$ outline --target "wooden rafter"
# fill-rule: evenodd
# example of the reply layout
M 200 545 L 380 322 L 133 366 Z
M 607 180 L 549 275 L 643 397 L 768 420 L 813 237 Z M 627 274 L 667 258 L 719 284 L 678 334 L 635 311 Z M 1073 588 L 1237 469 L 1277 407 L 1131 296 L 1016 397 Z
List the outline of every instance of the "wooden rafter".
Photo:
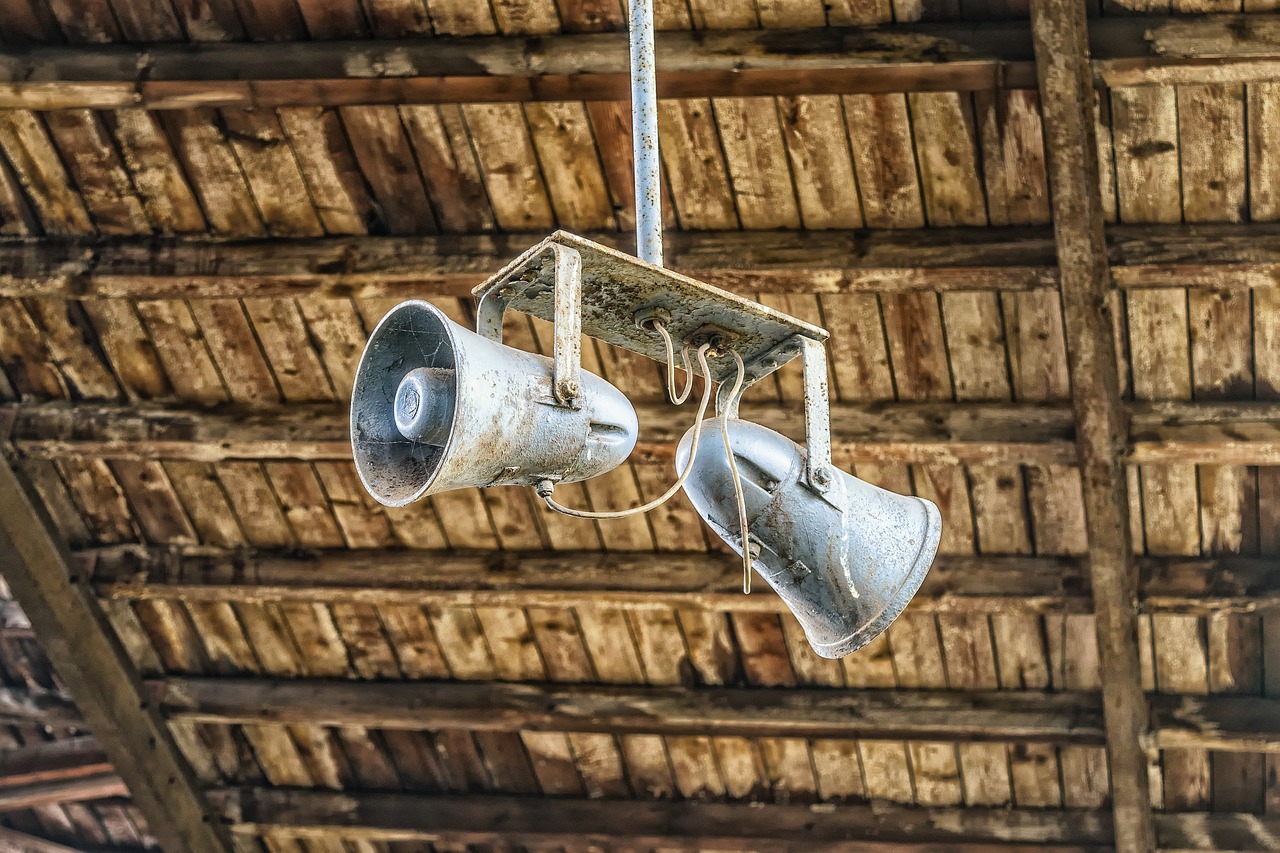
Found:
M 62 803 L 87 801 L 129 796 L 129 790 L 117 774 L 109 770 L 89 775 L 9 787 L 0 787 L 0 813 L 24 810 Z
M 568 606 L 604 604 L 632 609 L 681 607 L 730 612 L 784 613 L 784 604 L 767 586 L 757 584 L 750 596 L 741 594 L 740 564 L 727 556 L 709 553 L 547 552 L 324 551 L 305 554 L 196 549 L 189 553 L 121 548 L 84 553 L 99 596 L 120 600 L 162 599 L 195 602 L 293 601 L 458 606 Z M 955 612 L 1083 612 L 1088 608 L 1089 582 L 1081 560 L 1067 557 L 943 556 L 938 557 L 912 605 L 915 609 Z M 1140 599 L 1145 610 L 1202 613 L 1226 610 L 1251 611 L 1280 602 L 1280 564 L 1268 558 L 1223 557 L 1219 558 L 1144 558 L 1141 562 Z
M 228 853 L 230 843 L 209 814 L 199 788 L 160 716 L 146 703 L 138 673 L 108 627 L 78 566 L 52 532 L 52 527 L 7 461 L 0 465 L 0 571 L 27 614 L 44 649 L 93 732 L 148 821 L 151 830 L 167 849 L 204 853 Z
M 100 745 L 93 737 L 82 736 L 8 749 L 0 751 L 0 788 L 85 777 L 112 771 L 111 765 Z
M 209 462 L 240 459 L 350 460 L 349 415 L 344 404 L 293 405 L 284 407 L 199 409 L 138 405 L 44 403 L 0 406 L 0 436 L 29 458 L 182 459 Z M 1078 460 L 1071 415 L 1066 406 L 1031 404 L 836 404 L 831 409 L 833 440 L 838 456 L 844 461 L 961 464 L 1075 464 Z M 1280 465 L 1280 406 L 1270 403 L 1236 404 L 1136 404 L 1125 410 L 1133 416 L 1125 458 L 1134 463 L 1198 462 L 1202 464 Z M 641 405 L 636 408 L 646 432 L 633 457 L 638 460 L 667 461 L 687 425 L 687 418 L 665 405 Z M 790 436 L 803 437 L 802 413 L 780 404 L 744 403 L 743 417 Z
M 142 848 L 113 845 L 106 847 L 95 846 L 89 849 L 79 844 L 73 846 L 4 827 L 0 827 L 0 849 L 17 853 L 109 853 L 146 853 Z
M 1031 0 L 1031 19 L 1041 96 L 1066 339 L 1085 510 L 1089 565 L 1095 607 L 1117 853 L 1147 853 L 1157 847 L 1149 797 L 1146 756 L 1141 740 L 1146 724 L 1139 654 L 1137 576 L 1128 518 L 1128 505 L 1123 457 L 1127 439 L 1126 413 L 1122 404 L 1111 313 L 1109 260 L 1105 236 L 1094 120 L 1095 93 L 1091 85 L 1085 7 L 1076 0 Z
M 216 238 L 0 239 L 0 297 L 191 299 L 287 296 L 378 297 L 468 296 L 472 288 L 546 235 L 519 234 L 400 237 L 375 236 L 231 241 Z M 664 244 L 669 266 L 715 285 L 745 292 L 794 293 L 1020 290 L 1057 286 L 1053 233 L 1045 228 L 879 230 L 875 231 L 669 233 Z M 1280 226 L 1266 223 L 1243 225 L 1120 226 L 1108 229 L 1112 281 L 1118 288 L 1273 287 L 1280 276 Z M 586 235 L 601 242 L 628 249 L 629 237 L 612 232 Z
M 363 682 L 216 678 L 175 678 L 149 683 L 153 698 L 172 717 L 207 723 L 272 723 L 416 730 L 553 731 L 719 736 L 854 738 L 1102 744 L 1102 721 L 1097 698 L 1086 694 L 1009 691 L 993 692 L 953 692 L 790 690 L 731 688 L 610 687 L 496 683 Z
M 1096 694 L 1082 693 L 877 690 L 857 691 L 731 688 L 614 687 L 496 683 L 363 682 L 292 679 L 172 678 L 148 683 L 153 699 L 169 716 L 191 723 L 246 724 L 271 723 L 422 731 L 448 729 L 517 732 L 525 731 L 753 737 L 839 738 L 1100 746 L 1105 741 L 1100 699 Z M 1147 699 L 1148 737 L 1154 747 L 1211 749 L 1219 752 L 1280 753 L 1280 699 L 1155 695 Z
M 273 43 L 11 48 L 0 53 L 0 108 L 44 109 L 145 107 L 167 108 L 589 100 L 627 99 L 627 51 L 624 33 L 538 37 L 443 37 L 414 41 Z M 663 33 L 657 44 L 658 89 L 661 97 L 708 97 L 1034 88 L 1036 77 L 1027 25 L 1018 21 L 964 25 L 955 23 L 868 28 Z M 1271 36 L 1275 17 L 1223 15 L 1200 18 L 1102 19 L 1090 28 L 1096 58 L 1091 72 L 1097 85 L 1135 85 L 1147 83 L 1256 82 L 1280 78 L 1280 50 Z
M 956 851 L 960 853 L 1081 853 L 1107 848 L 1112 842 L 1111 823 L 1105 811 L 947 808 L 847 804 L 817 809 L 802 804 L 772 804 L 765 808 L 749 803 L 654 802 L 396 794 L 241 789 L 214 792 L 223 814 L 237 822 L 236 832 L 255 834 L 273 829 L 306 837 L 335 833 L 355 838 L 473 843 L 538 843 L 571 847 L 615 843 L 654 847 L 702 847 L 738 851 L 824 850 L 829 851 Z M 1280 822 L 1274 815 L 1185 813 L 1158 816 L 1161 844 L 1168 849 L 1258 851 L 1273 849 Z

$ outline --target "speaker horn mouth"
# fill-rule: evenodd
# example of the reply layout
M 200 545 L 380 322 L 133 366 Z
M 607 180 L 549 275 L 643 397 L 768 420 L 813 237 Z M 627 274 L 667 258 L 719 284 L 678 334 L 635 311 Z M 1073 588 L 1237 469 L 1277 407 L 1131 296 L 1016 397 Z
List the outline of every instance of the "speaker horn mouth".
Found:
M 925 529 L 920 547 L 901 583 L 887 599 L 881 611 L 869 622 L 843 638 L 828 642 L 816 641 L 810 636 L 810 644 L 820 656 L 830 659 L 841 658 L 861 648 L 889 627 L 902 613 L 922 585 L 934 560 L 941 535 L 941 514 L 932 502 L 918 498 L 910 498 L 922 504 L 925 515 Z
M 449 319 L 430 303 L 414 300 L 397 305 L 379 323 L 371 335 L 359 365 L 352 394 L 351 433 L 355 466 L 364 486 L 379 502 L 391 506 L 404 506 L 425 494 L 448 451 L 457 409 L 457 379 L 454 341 Z

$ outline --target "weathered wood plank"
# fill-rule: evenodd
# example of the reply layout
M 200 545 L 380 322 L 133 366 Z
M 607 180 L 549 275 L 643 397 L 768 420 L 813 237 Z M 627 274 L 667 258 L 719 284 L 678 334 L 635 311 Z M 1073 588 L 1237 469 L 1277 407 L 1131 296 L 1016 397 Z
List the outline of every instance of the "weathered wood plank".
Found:
M 348 412 L 339 404 L 190 409 L 164 406 L 50 402 L 0 405 L 0 440 L 9 440 L 28 458 L 152 460 L 156 458 L 211 462 L 234 460 L 274 460 L 349 461 Z M 832 406 L 833 442 L 840 463 L 1011 464 L 1074 465 L 1077 459 L 1068 412 L 1060 405 L 988 403 L 954 404 L 936 403 L 870 404 L 838 403 Z M 1132 421 L 1125 459 L 1138 464 L 1189 462 L 1225 465 L 1280 465 L 1280 435 L 1277 406 L 1271 403 L 1155 403 L 1130 405 L 1126 410 Z M 682 428 L 666 405 L 637 406 L 646 434 L 637 447 L 638 459 L 658 462 L 669 459 Z M 742 416 L 788 435 L 804 436 L 800 414 L 784 404 L 744 404 Z
M 0 812 L 11 812 L 58 804 L 128 796 L 129 790 L 119 776 L 109 769 L 104 771 L 83 776 L 11 786 L 0 787 Z
M 144 48 L 96 45 L 93 50 L 47 46 L 11 48 L 0 54 L 1 107 L 30 109 L 143 107 L 150 108 L 292 106 L 546 100 L 626 100 L 626 34 L 614 32 L 534 36 L 441 36 L 417 41 L 222 43 L 148 45 Z M 1036 76 L 1025 22 L 993 21 L 978 25 L 916 24 L 877 28 L 835 28 L 662 33 L 657 42 L 658 87 L 661 97 L 729 97 L 1035 88 Z M 1280 79 L 1280 52 L 1276 48 L 1274 15 L 1096 19 L 1089 30 L 1094 57 L 1090 75 L 1095 86 L 1134 86 L 1142 84 L 1257 83 Z M 491 19 L 484 28 L 457 27 L 469 33 L 494 31 Z M 403 38 L 405 28 L 376 34 Z M 791 11 L 787 24 L 806 24 Z
M 61 298 L 204 299 L 293 296 L 379 298 L 438 296 L 469 297 L 471 289 L 546 234 L 516 233 L 503 235 L 463 234 L 440 237 L 344 237 L 234 241 L 203 239 L 0 239 L 0 296 Z M 665 249 L 672 267 L 716 286 L 742 293 L 905 293 L 915 291 L 1025 291 L 1057 286 L 1057 272 L 1050 233 L 1042 227 L 810 232 L 801 238 L 779 232 L 717 233 L 668 233 Z M 1112 284 L 1121 289 L 1206 287 L 1226 290 L 1273 289 L 1280 270 L 1280 225 L 1257 223 L 1132 226 L 1115 226 L 1108 231 Z M 684 227 L 737 228 L 734 212 L 704 210 L 713 199 L 730 197 L 702 184 L 686 188 L 672 175 Z M 629 251 L 629 235 L 592 231 L 591 238 Z M 898 221 L 878 215 L 877 225 Z
M 844 804 L 815 821 L 810 806 L 672 802 L 606 802 L 567 799 L 554 801 L 490 796 L 436 796 L 221 789 L 211 795 L 224 816 L 241 824 L 237 831 L 255 833 L 277 826 L 310 838 L 341 828 L 344 835 L 385 840 L 422 840 L 481 844 L 518 838 L 532 844 L 575 845 L 617 842 L 664 848 L 704 847 L 725 850 L 842 849 L 917 851 L 944 849 L 969 853 L 996 848 L 1014 853 L 1082 851 L 1107 847 L 1113 842 L 1109 816 L 1104 810 L 1023 810 Z M 1158 816 L 1160 846 L 1167 849 L 1200 850 L 1229 849 L 1247 851 L 1270 849 L 1278 828 L 1276 818 L 1251 815 L 1190 813 Z
M 91 737 L 84 736 L 0 750 L 0 788 L 78 778 L 111 772 L 111 765 L 100 745 Z
M 25 853 L 91 853 L 80 844 L 74 847 L 14 829 L 3 827 L 0 831 L 0 843 L 11 849 Z M 85 823 L 97 830 L 89 836 L 99 836 L 94 840 L 106 840 L 91 816 Z M 98 851 L 113 849 L 126 853 L 131 850 L 139 851 L 143 848 L 129 848 L 112 844 L 112 848 L 94 848 Z
M 1140 738 L 1145 725 L 1138 655 L 1136 577 L 1127 514 L 1126 478 L 1121 460 L 1126 432 L 1107 294 L 1109 275 L 1093 111 L 1095 94 L 1089 86 L 1089 49 L 1085 9 L 1073 0 L 1034 0 L 1030 8 L 1045 130 L 1070 374 L 1083 486 L 1090 572 L 1097 623 L 1117 853 L 1149 853 L 1156 845 L 1148 789 L 1147 762 Z
M 184 555 L 130 548 L 88 552 L 99 594 L 112 599 L 148 601 L 170 599 L 201 601 L 342 602 L 418 605 L 496 607 L 605 605 L 633 611 L 667 611 L 662 630 L 679 633 L 668 608 L 681 606 L 680 621 L 704 683 L 731 682 L 734 662 L 721 660 L 727 644 L 723 626 L 699 623 L 692 614 L 703 611 L 783 612 L 784 606 L 766 587 L 756 587 L 748 597 L 740 593 L 740 569 L 727 554 L 683 553 L 518 552 L 505 555 L 428 551 L 332 551 L 303 555 L 287 552 L 217 552 L 204 546 Z M 923 611 L 1081 612 L 1088 601 L 1089 585 L 1080 559 L 1047 557 L 942 557 L 937 560 L 912 606 Z M 1257 610 L 1280 601 L 1280 566 L 1269 558 L 1223 557 L 1215 558 L 1145 558 L 1139 562 L 1141 602 L 1146 610 L 1183 613 Z M 1003 687 L 1048 687 L 1041 660 L 1040 675 L 1027 682 L 1025 671 Z M 671 673 L 670 683 L 679 683 L 678 662 L 658 658 L 652 665 Z M 849 680 L 851 686 L 887 686 L 863 676 Z M 875 651 L 856 659 L 861 668 L 875 663 Z M 587 643 L 594 635 L 584 626 Z M 1009 666 L 1027 668 L 1015 659 Z
M 53 403 L 0 408 L 13 423 L 5 435 L 27 455 L 47 458 L 82 456 L 125 459 L 182 458 L 194 460 L 271 459 L 349 460 L 350 452 L 346 409 L 336 405 L 299 405 L 252 410 L 236 408 L 205 410 Z M 835 408 L 835 440 L 848 461 L 1007 462 L 1034 459 L 1050 464 L 1072 464 L 1074 457 L 1066 412 L 1060 407 L 989 406 L 951 412 L 944 406 L 865 407 L 846 403 Z M 1264 424 L 1255 422 L 1255 414 L 1233 410 L 1227 414 L 1243 415 L 1209 427 L 1224 433 L 1218 440 L 1201 436 L 1200 444 L 1220 455 L 1258 453 L 1260 458 L 1277 439 Z M 651 430 L 638 452 L 643 459 L 669 460 L 683 425 L 665 405 L 640 406 L 641 420 Z M 801 417 L 793 408 L 769 404 L 744 407 L 744 416 L 790 435 L 803 435 Z M 1230 442 L 1226 431 L 1252 424 L 1259 430 L 1257 443 Z M 1173 428 L 1154 428 L 1147 436 L 1151 454 L 1159 455 L 1159 443 L 1180 434 Z M 1189 420 L 1212 420 L 1212 414 L 1193 409 L 1184 413 Z

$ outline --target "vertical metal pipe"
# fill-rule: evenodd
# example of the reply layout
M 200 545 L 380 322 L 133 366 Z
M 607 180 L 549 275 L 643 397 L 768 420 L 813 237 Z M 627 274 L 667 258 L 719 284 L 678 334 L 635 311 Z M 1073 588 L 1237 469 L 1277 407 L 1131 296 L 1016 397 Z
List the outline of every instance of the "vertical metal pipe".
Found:
M 630 72 L 632 108 L 637 254 L 639 258 L 659 266 L 663 266 L 662 224 L 659 145 L 657 117 L 656 68 L 652 0 L 629 0 Z

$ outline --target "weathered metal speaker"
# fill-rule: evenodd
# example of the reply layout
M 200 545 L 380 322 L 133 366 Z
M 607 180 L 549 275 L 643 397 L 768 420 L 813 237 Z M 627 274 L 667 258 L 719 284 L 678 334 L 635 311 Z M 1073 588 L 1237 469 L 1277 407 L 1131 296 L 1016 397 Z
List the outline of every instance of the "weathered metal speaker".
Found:
M 377 325 L 361 358 L 352 395 L 351 438 L 357 470 L 366 489 L 381 503 L 399 507 L 425 496 L 456 488 L 580 481 L 603 474 L 625 461 L 635 446 L 638 428 L 636 413 L 624 394 L 603 379 L 583 370 L 573 400 L 558 399 L 553 392 L 553 359 L 498 344 L 455 323 L 430 303 L 416 300 L 399 304 Z
M 816 490 L 806 482 L 806 449 L 770 429 L 742 420 L 717 418 L 706 421 L 692 472 L 684 488 L 696 510 L 727 544 L 741 554 L 738 510 L 730 468 L 721 433 L 727 428 L 743 484 L 754 569 L 774 588 L 799 621 L 813 650 L 825 658 L 839 658 L 863 646 L 887 628 L 917 592 L 934 558 L 941 533 L 941 518 L 935 504 L 917 497 L 899 496 L 836 470 L 823 490 Z M 689 459 L 692 430 L 683 437 L 676 454 L 676 468 L 683 471 Z

